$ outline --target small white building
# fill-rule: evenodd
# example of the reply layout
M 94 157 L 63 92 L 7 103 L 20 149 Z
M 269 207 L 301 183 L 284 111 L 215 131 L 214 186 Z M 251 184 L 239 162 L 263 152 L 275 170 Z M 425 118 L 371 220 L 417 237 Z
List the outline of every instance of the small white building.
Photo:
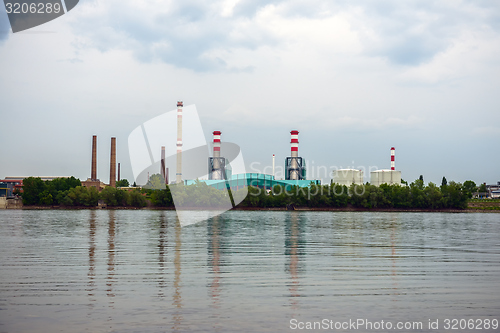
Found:
M 364 182 L 363 178 L 364 176 L 363 170 L 351 169 L 339 169 L 333 171 L 333 182 L 340 185 L 344 185 L 348 187 L 352 184 L 362 185 Z
M 384 169 L 385 170 L 380 170 L 372 171 L 370 175 L 370 184 L 372 185 L 379 186 L 382 184 L 394 185 L 393 184 L 401 185 L 401 171 L 392 170 Z

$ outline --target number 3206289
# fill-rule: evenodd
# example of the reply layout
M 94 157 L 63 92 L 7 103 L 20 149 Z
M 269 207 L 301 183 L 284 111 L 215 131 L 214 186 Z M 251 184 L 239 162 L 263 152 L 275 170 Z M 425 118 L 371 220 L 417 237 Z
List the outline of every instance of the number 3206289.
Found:
M 24 13 L 22 14 L 31 13 L 33 14 L 38 13 L 42 14 L 46 13 L 49 14 L 54 13 L 58 14 L 61 10 L 61 5 L 58 3 L 52 3 L 48 2 L 46 3 L 6 3 L 6 10 L 8 14 L 14 13 L 15 14 L 19 14 Z

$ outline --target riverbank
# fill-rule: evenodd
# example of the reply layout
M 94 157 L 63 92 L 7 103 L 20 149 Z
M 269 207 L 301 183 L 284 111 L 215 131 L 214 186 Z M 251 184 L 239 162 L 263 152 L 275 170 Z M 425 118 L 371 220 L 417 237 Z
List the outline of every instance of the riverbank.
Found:
M 500 213 L 500 209 L 490 209 L 470 207 L 462 210 L 458 209 L 409 209 L 387 208 L 367 208 L 345 207 L 338 208 L 334 207 L 315 208 L 307 207 L 291 207 L 287 209 L 286 207 L 272 208 L 248 207 L 236 207 L 231 210 L 244 211 L 314 211 L 347 212 L 424 212 L 465 213 Z M 69 207 L 63 206 L 26 206 L 15 209 L 33 210 L 84 210 L 88 209 L 93 210 L 175 210 L 175 207 L 152 207 L 154 206 L 140 208 L 136 207 L 124 207 L 120 206 L 114 207 L 99 207 L 73 206 Z M 190 208 L 185 208 L 181 210 L 208 210 L 210 209 Z

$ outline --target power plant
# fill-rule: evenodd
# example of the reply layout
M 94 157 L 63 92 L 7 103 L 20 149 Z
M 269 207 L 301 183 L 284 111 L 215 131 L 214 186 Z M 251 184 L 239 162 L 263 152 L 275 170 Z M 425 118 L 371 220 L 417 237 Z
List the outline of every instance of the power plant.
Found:
M 268 189 L 279 184 L 287 189 L 293 186 L 306 187 L 314 184 L 321 185 L 321 180 L 307 180 L 306 160 L 299 156 L 299 130 L 290 131 L 291 138 L 290 145 L 290 156 L 285 157 L 284 179 L 275 180 L 275 153 L 272 157 L 272 174 L 252 173 L 232 174 L 230 162 L 221 151 L 221 131 L 216 129 L 213 133 L 213 145 L 212 156 L 208 158 L 208 168 L 207 179 L 201 180 L 210 186 L 220 189 L 231 188 L 236 190 L 242 187 L 251 186 Z M 100 191 L 106 186 L 116 187 L 116 137 L 111 137 L 110 172 L 109 186 L 105 184 L 97 178 L 97 136 L 93 134 L 92 141 L 91 177 L 81 183 L 87 187 L 94 187 Z M 401 184 L 401 171 L 397 171 L 395 167 L 395 148 L 391 147 L 390 169 L 375 170 L 370 173 L 370 183 L 376 186 L 383 184 Z M 195 180 L 182 180 L 182 168 L 183 130 L 182 126 L 183 110 L 183 101 L 177 101 L 177 130 L 176 153 L 176 172 L 175 183 L 193 184 Z M 364 170 L 350 169 L 336 169 L 332 175 L 332 181 L 337 184 L 347 186 L 364 184 Z M 161 145 L 160 174 L 165 183 L 169 185 L 169 169 L 166 164 L 165 147 Z M 120 180 L 120 163 L 118 163 L 118 180 Z
M 395 171 L 395 149 L 393 146 L 391 149 L 391 170 L 385 169 L 377 170 L 371 172 L 370 177 L 370 182 L 372 185 L 379 186 L 382 184 L 386 184 L 391 185 L 395 184 L 397 185 L 401 185 L 401 171 Z

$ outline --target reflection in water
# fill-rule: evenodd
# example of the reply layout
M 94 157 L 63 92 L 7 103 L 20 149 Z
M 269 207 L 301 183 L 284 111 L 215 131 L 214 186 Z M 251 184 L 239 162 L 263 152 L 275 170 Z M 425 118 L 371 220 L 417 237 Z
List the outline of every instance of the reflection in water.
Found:
M 299 278 L 298 274 L 300 269 L 300 257 L 302 254 L 300 248 L 301 238 L 304 230 L 300 230 L 299 223 L 300 215 L 296 212 L 292 212 L 290 217 L 288 215 L 285 223 L 285 245 L 286 267 L 286 271 L 290 272 L 291 283 L 289 283 L 290 299 L 291 308 L 293 309 L 292 318 L 295 318 L 295 313 L 299 308 L 298 300 L 300 296 L 299 291 Z
M 391 249 L 392 267 L 391 276 L 393 284 L 393 288 L 394 292 L 393 295 L 399 295 L 398 288 L 397 273 L 396 258 L 397 260 L 396 245 L 396 236 L 397 220 L 397 216 L 393 215 L 391 219 L 390 225 L 391 231 Z M 392 300 L 397 301 L 397 297 Z
M 211 269 L 210 273 L 212 277 L 211 283 L 208 284 L 210 297 L 212 301 L 213 308 L 216 312 L 213 316 L 215 319 L 213 327 L 216 331 L 220 331 L 221 327 L 220 326 L 220 280 L 221 276 L 220 272 L 221 240 L 220 238 L 221 234 L 221 225 L 222 219 L 220 216 L 216 216 L 207 222 L 207 228 L 208 242 L 207 246 L 208 252 L 208 265 Z
M 174 322 L 172 328 L 175 332 L 179 330 L 183 319 L 182 314 L 182 304 L 181 287 L 180 289 L 181 281 L 181 225 L 179 220 L 177 217 L 175 228 L 175 240 L 174 263 L 174 284 L 173 305 L 175 306 L 176 310 L 173 317 Z
M 159 278 L 159 282 L 158 295 L 161 299 L 164 297 L 165 279 L 165 263 L 166 247 L 167 239 L 166 241 L 167 220 L 165 216 L 165 212 L 162 210 L 160 217 L 159 241 L 158 245 L 159 251 L 159 255 L 158 260 L 160 271 Z
M 220 220 L 220 216 L 216 216 L 211 219 L 211 224 L 210 221 L 207 225 L 209 229 L 208 232 L 209 237 L 208 241 L 209 265 L 212 270 L 212 282 L 210 285 L 210 294 L 213 304 L 215 308 L 219 308 L 220 298 L 220 241 L 219 236 Z
M 108 259 L 107 266 L 108 264 L 107 272 L 108 270 L 107 281 L 107 296 L 110 297 L 110 305 L 111 307 L 114 303 L 113 297 L 115 296 L 113 292 L 113 283 L 115 264 L 115 242 L 114 244 L 115 236 L 115 210 L 110 210 L 109 213 L 108 236 Z
M 154 332 L 167 331 L 212 332 L 218 330 L 225 332 L 289 332 L 291 313 L 299 321 L 320 321 L 326 317 L 342 322 L 357 318 L 395 323 L 399 321 L 424 322 L 424 331 L 430 318 L 498 318 L 500 281 L 498 277 L 500 262 L 500 230 L 497 214 L 330 212 L 305 212 L 229 211 L 219 218 L 181 228 L 175 219 L 175 211 L 165 211 L 161 221 L 159 211 L 30 211 L 0 211 L 0 332 L 55 332 L 59 331 L 118 332 Z M 158 298 L 160 268 L 164 274 L 163 298 Z M 20 226 L 23 232 L 11 233 Z
M 89 228 L 89 246 L 88 253 L 89 261 L 88 282 L 86 291 L 87 291 L 90 303 L 89 307 L 93 307 L 96 300 L 94 292 L 95 292 L 95 251 L 96 245 L 95 241 L 96 225 L 96 212 L 93 210 L 90 211 Z

